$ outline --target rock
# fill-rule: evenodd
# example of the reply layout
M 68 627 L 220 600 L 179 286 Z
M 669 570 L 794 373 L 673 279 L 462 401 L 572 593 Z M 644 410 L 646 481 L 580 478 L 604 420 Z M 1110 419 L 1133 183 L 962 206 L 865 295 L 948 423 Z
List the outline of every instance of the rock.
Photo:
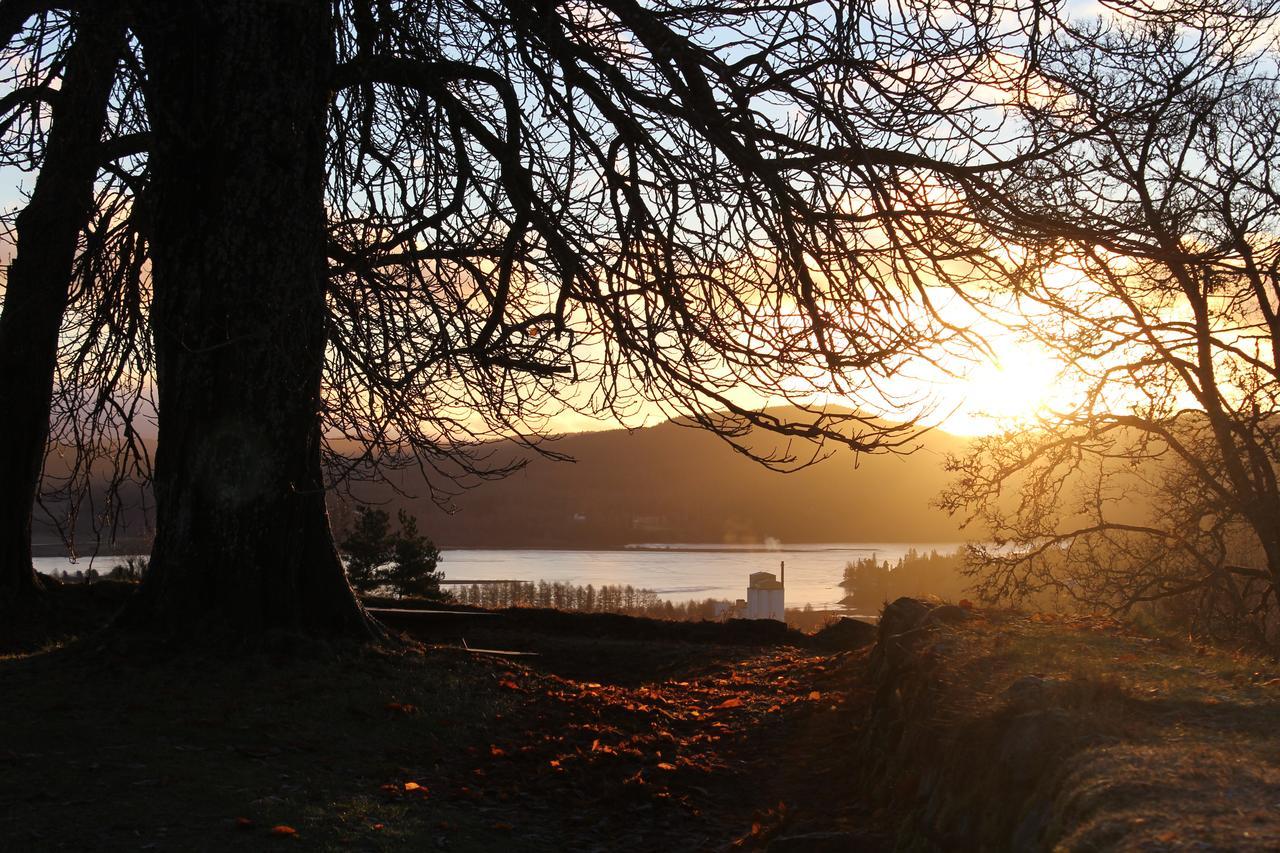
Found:
M 918 599 L 903 597 L 885 606 L 879 622 L 877 641 L 870 658 L 872 671 L 878 679 L 895 670 L 910 658 L 912 649 L 918 639 L 929 634 L 929 630 L 916 632 L 933 606 Z
M 871 644 L 876 641 L 878 630 L 875 625 L 855 618 L 843 617 L 813 635 L 813 642 L 820 648 L 835 651 L 854 650 Z
M 775 838 L 766 849 L 766 853 L 878 853 L 893 850 L 892 839 L 884 834 L 865 831 L 832 831 L 830 832 L 812 832 Z
M 929 611 L 926 617 L 922 620 L 923 624 L 938 625 L 954 625 L 965 621 L 970 618 L 969 612 L 956 605 L 943 604 L 935 607 Z
M 887 605 L 882 612 L 879 624 L 879 637 L 882 641 L 886 638 L 899 635 L 917 627 L 929 613 L 931 609 L 930 605 L 917 599 L 906 597 L 902 597 Z

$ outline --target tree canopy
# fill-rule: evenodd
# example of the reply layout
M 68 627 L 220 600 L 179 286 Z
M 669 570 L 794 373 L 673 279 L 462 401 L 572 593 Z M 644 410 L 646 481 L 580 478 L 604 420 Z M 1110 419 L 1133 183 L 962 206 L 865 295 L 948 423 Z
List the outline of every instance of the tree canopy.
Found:
M 272 625 L 326 633 L 364 624 L 343 583 L 322 507 L 325 483 L 406 463 L 429 467 L 435 484 L 500 472 L 478 455 L 481 440 L 501 434 L 536 446 L 549 417 L 565 407 L 623 417 L 653 403 L 737 442 L 751 426 L 805 440 L 836 440 L 865 451 L 899 447 L 912 428 L 868 417 L 865 408 L 790 422 L 764 411 L 764 402 L 826 394 L 881 407 L 895 395 L 887 381 L 911 358 L 932 358 L 960 331 L 913 307 L 930 287 L 973 278 L 993 262 L 963 198 L 1009 152 L 990 147 L 990 88 L 1021 72 L 996 59 L 1003 44 L 1025 38 L 1027 22 L 992 4 L 970 4 L 961 16 L 931 5 L 594 2 L 590 4 L 322 2 L 136 3 L 121 8 L 131 39 L 118 69 L 105 136 L 125 152 L 101 173 L 99 203 L 80 254 L 84 297 L 62 326 L 89 318 L 81 349 L 62 347 L 72 373 L 54 387 L 74 424 L 85 406 L 133 444 L 139 407 L 119 403 L 157 390 L 156 549 L 135 617 L 172 628 L 191 619 L 253 632 Z M 13 60 L 56 55 L 92 4 L 8 3 L 0 15 Z M 16 96 L 31 118 L 7 123 L 8 149 L 42 157 L 38 96 Z M 807 457 L 789 446 L 759 455 L 779 467 L 803 463 Z
M 1026 261 L 1017 291 L 998 294 L 988 304 L 1006 300 L 1000 316 L 1062 365 L 1057 404 L 1026 431 L 986 438 L 972 455 L 953 464 L 960 475 L 943 505 L 975 514 L 996 535 L 995 545 L 974 548 L 985 592 L 1001 597 L 1052 591 L 1091 605 L 1128 608 L 1142 602 L 1177 598 L 1199 624 L 1238 630 L 1252 614 L 1259 631 L 1274 617 L 1280 566 L 1280 493 L 1277 489 L 1280 325 L 1277 159 L 1277 73 L 1273 7 L 1173 10 L 1166 14 L 1055 30 L 1037 57 L 1042 87 L 1020 106 L 1038 145 L 1056 154 L 1012 171 L 1003 191 L 1023 216 L 1016 230 Z
M 155 477 L 156 547 L 135 619 L 172 629 L 193 619 L 249 635 L 269 628 L 365 634 L 369 626 L 346 586 L 324 510 L 325 489 L 404 465 L 419 465 L 442 502 L 456 483 L 507 473 L 515 463 L 489 458 L 487 440 L 501 436 L 555 457 L 542 439 L 565 410 L 633 422 L 652 410 L 684 416 L 776 468 L 803 466 L 834 441 L 864 452 L 909 448 L 925 391 L 909 380 L 922 365 L 945 374 L 989 345 L 941 304 L 951 299 L 1014 329 L 1062 363 L 1068 399 L 1031 428 L 981 442 L 943 504 L 990 527 L 999 547 L 975 551 L 992 595 L 1051 589 L 1117 606 L 1166 595 L 1205 594 L 1241 613 L 1270 610 L 1280 569 L 1280 490 L 1276 489 L 1275 373 L 1280 354 L 1274 178 L 1275 11 L 1269 4 L 1118 3 L 1092 23 L 1055 4 L 731 2 L 600 0 L 586 4 L 361 0 L 292 3 L 134 0 L 111 19 L 128 34 L 113 55 L 90 210 L 82 218 L 68 289 L 45 314 L 43 343 L 57 358 L 34 377 L 51 386 L 52 448 L 78 447 L 66 482 L 82 486 L 101 452 L 117 459 L 115 482 Z M 52 173 L 59 112 L 78 90 L 71 62 L 98 4 L 30 0 L 0 4 L 9 91 L 0 97 L 0 154 L 8 164 Z M 159 421 L 154 472 L 138 419 Z M 766 407 L 782 401 L 806 414 L 792 419 Z M 774 446 L 750 438 L 753 429 L 782 437 Z M 1154 509 L 1136 519 L 1135 495 Z

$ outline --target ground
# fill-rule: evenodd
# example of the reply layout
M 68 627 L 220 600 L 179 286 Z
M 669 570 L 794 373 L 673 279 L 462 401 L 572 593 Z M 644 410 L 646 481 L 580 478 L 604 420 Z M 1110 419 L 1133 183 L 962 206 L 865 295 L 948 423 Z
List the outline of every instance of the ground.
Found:
M 899 826 L 922 850 L 956 841 L 1007 849 L 1101 850 L 1280 850 L 1280 740 L 1280 668 L 1269 654 L 1202 644 L 1186 636 L 1106 618 L 981 611 L 914 641 L 888 681 L 900 699 L 891 725 L 877 730 L 886 734 L 889 773 L 881 774 L 873 797 L 896 814 Z
M 1280 849 L 1280 666 L 1264 654 L 1212 646 L 1112 619 L 971 609 L 912 631 L 905 658 L 866 648 L 834 652 L 780 626 L 702 626 L 544 612 L 391 618 L 410 638 L 394 649 L 300 645 L 282 639 L 274 651 L 225 656 L 176 653 L 135 638 L 94 634 L 0 660 L 0 850 L 613 851 L 815 851 L 810 833 L 826 833 L 839 850 L 1000 849 Z M 478 653 L 480 648 L 537 652 L 514 657 Z
M 780 832 L 866 823 L 865 810 L 849 797 L 853 758 L 846 741 L 859 716 L 859 654 L 821 653 L 785 643 L 751 645 L 634 638 L 635 631 L 502 629 L 469 627 L 470 645 L 538 647 L 538 657 L 507 658 L 467 652 L 454 643 L 429 642 L 392 651 L 323 648 L 225 659 L 176 655 L 142 644 L 92 638 L 65 648 L 0 660 L 0 789 L 0 848 L 18 850 L 347 850 L 554 851 L 759 849 Z

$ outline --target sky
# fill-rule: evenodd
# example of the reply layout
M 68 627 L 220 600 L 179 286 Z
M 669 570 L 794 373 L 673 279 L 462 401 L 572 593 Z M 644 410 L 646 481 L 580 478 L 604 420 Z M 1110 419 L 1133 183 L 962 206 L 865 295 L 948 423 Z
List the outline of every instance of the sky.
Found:
M 1056 391 L 1055 380 L 1061 367 L 1043 350 L 1018 338 L 997 324 L 957 314 L 955 322 L 962 325 L 972 324 L 990 348 L 989 358 L 977 357 L 972 363 L 946 362 L 947 371 L 923 369 L 910 377 L 904 377 L 893 391 L 925 401 L 916 411 L 896 412 L 887 408 L 879 413 L 891 419 L 897 414 L 908 416 L 923 415 L 923 422 L 959 435 L 979 435 L 999 431 L 1018 421 L 1032 418 L 1038 410 L 1052 405 Z M 9 214 L 20 208 L 24 200 L 23 192 L 34 180 L 34 174 L 0 166 L 0 209 Z M 616 421 L 570 412 L 553 419 L 552 427 L 558 431 L 573 432 L 617 427 Z M 657 408 L 640 411 L 631 426 L 648 425 L 664 418 Z M 1073 12 L 1091 14 L 1101 8 L 1090 3 L 1077 3 Z M 0 246 L 0 260 L 10 256 L 7 246 Z M 836 404 L 848 405 L 850 401 L 832 400 Z M 763 404 L 777 401 L 756 401 Z
M 907 396 L 927 399 L 927 403 L 911 411 L 899 412 L 887 406 L 880 414 L 891 419 L 923 414 L 922 423 L 959 435 L 972 436 L 999 432 L 1014 423 L 1032 418 L 1037 410 L 1052 403 L 1055 378 L 1060 365 L 1034 344 L 1018 341 L 1012 333 L 993 322 L 982 320 L 971 313 L 954 315 L 957 322 L 967 325 L 979 324 L 992 351 L 991 358 L 978 358 L 973 364 L 948 363 L 953 375 L 925 370 L 901 381 L 895 391 Z M 638 411 L 633 419 L 624 424 L 612 419 L 568 411 L 553 418 L 550 425 L 554 431 L 567 433 L 652 425 L 667 419 L 656 405 Z M 0 208 L 7 214 L 20 210 L 35 176 L 12 167 L 0 167 Z M 744 401 L 763 406 L 781 404 L 780 400 L 769 401 L 743 397 Z M 0 246 L 0 259 L 7 260 L 12 254 L 8 245 Z M 850 406 L 850 401 L 833 398 L 831 404 Z

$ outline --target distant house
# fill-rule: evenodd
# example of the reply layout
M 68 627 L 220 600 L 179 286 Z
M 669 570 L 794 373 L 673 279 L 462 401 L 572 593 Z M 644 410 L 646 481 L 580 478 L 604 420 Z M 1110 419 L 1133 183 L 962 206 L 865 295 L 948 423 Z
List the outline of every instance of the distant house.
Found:
M 749 576 L 746 619 L 771 619 L 786 622 L 785 607 L 784 584 L 771 572 L 756 572 Z
M 713 618 L 720 621 L 731 619 L 744 618 L 747 610 L 747 602 L 743 599 L 737 599 L 734 603 L 726 599 L 714 602 L 713 607 Z

